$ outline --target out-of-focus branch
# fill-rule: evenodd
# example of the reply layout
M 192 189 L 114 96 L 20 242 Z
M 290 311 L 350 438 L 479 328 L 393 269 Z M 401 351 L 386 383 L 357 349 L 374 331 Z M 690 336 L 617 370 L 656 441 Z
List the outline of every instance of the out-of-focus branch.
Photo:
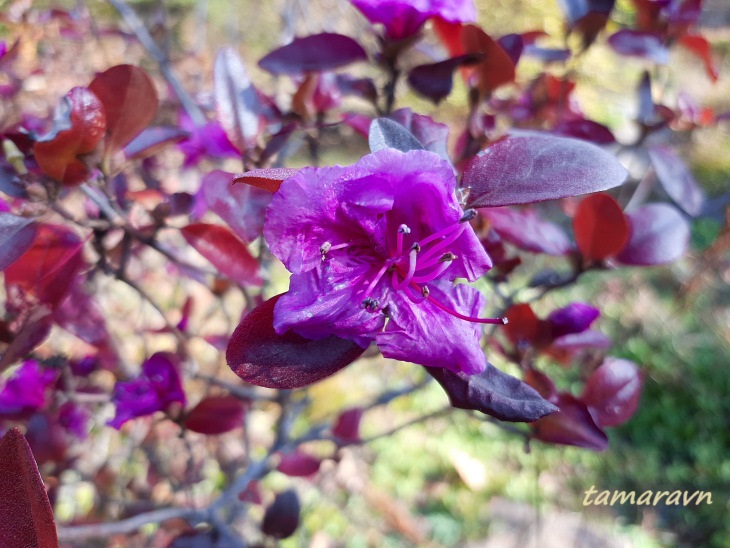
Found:
M 134 10 L 123 0 L 108 0 L 119 13 L 143 46 L 158 64 L 163 75 L 173 89 L 185 110 L 195 124 L 200 126 L 205 124 L 206 119 L 204 114 L 183 86 L 172 70 L 169 59 L 165 53 L 156 43 Z

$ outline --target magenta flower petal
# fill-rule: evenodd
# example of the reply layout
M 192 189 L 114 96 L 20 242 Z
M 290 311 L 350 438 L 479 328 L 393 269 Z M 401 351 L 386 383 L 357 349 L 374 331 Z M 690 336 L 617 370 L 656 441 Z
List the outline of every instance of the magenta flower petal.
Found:
M 14 372 L 0 392 L 0 416 L 12 416 L 42 409 L 46 403 L 46 392 L 50 385 L 54 383 L 58 373 L 51 369 L 42 368 L 35 360 L 28 360 Z
M 407 298 L 399 297 L 392 300 L 389 307 L 391 318 L 384 331 L 376 336 L 378 346 L 385 357 L 412 362 L 428 367 L 441 367 L 457 373 L 462 372 L 469 375 L 482 372 L 486 367 L 487 362 L 480 344 L 481 330 L 478 324 L 468 322 L 444 313 L 431 303 L 425 302 L 417 304 Z M 438 299 L 441 303 L 466 316 L 478 317 L 486 302 L 484 296 L 471 286 L 461 284 L 451 288 L 448 282 L 429 285 L 430 295 Z

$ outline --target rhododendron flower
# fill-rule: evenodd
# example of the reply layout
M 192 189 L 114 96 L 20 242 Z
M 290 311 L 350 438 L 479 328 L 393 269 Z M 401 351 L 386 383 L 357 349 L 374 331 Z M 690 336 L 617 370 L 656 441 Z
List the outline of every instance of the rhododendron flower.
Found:
M 267 211 L 264 233 L 272 251 L 292 273 L 289 292 L 281 296 L 274 308 L 274 328 L 279 335 L 291 329 L 305 338 L 320 339 L 333 335 L 354 341 L 364 348 L 374 341 L 386 357 L 472 374 L 482 372 L 487 365 L 480 343 L 482 323 L 502 323 L 502 319 L 478 319 L 486 300 L 473 286 L 452 283 L 458 277 L 474 282 L 493 266 L 469 222 L 475 212 L 462 210 L 456 196 L 457 184 L 451 165 L 431 152 L 384 149 L 366 156 L 350 167 L 305 168 L 282 183 Z
M 174 356 L 166 353 L 155 353 L 142 365 L 142 373 L 135 379 L 125 382 L 117 382 L 114 388 L 112 399 L 116 406 L 116 416 L 107 424 L 118 429 L 126 422 L 134 418 L 152 414 L 157 411 L 164 410 L 172 403 L 177 402 L 184 405 L 186 400 Z
M 475 22 L 476 14 L 472 0 L 351 0 L 352 4 L 373 24 L 379 23 L 384 25 L 387 38 L 398 40 L 406 38 L 416 33 L 430 17 L 439 17 L 450 22 Z
M 35 360 L 28 360 L 21 365 L 7 381 L 0 394 L 0 415 L 12 415 L 20 413 L 32 412 L 43 408 L 46 403 L 46 391 L 56 380 L 57 372 L 51 369 L 42 368 Z

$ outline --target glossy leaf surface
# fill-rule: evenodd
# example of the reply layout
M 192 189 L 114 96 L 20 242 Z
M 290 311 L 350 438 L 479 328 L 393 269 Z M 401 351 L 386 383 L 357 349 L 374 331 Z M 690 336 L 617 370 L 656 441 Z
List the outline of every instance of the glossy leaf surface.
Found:
M 642 380 L 637 366 L 631 361 L 620 359 L 607 359 L 600 367 L 593 372 L 586 382 L 583 392 L 580 399 L 588 405 L 596 422 L 603 427 L 609 427 L 618 426 L 629 420 L 637 409 L 642 387 Z

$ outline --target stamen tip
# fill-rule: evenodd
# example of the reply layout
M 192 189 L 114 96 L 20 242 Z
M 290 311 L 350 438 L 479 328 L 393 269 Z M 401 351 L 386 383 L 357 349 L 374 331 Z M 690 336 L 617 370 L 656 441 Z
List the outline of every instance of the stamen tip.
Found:
M 474 209 L 469 209 L 465 210 L 462 216 L 459 220 L 459 223 L 467 222 L 473 219 L 477 216 L 477 211 Z
M 509 321 L 507 317 L 502 317 L 501 320 L 502 325 L 508 325 L 509 323 Z
M 398 229 L 398 233 L 405 234 L 410 234 L 411 232 L 410 228 L 406 225 L 405 224 L 401 224 Z

